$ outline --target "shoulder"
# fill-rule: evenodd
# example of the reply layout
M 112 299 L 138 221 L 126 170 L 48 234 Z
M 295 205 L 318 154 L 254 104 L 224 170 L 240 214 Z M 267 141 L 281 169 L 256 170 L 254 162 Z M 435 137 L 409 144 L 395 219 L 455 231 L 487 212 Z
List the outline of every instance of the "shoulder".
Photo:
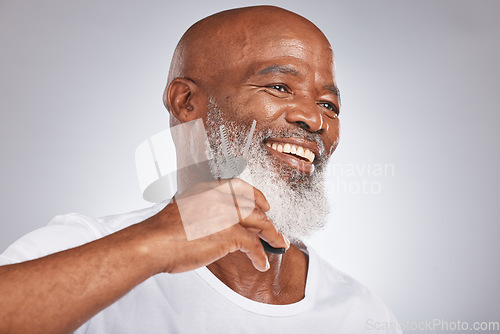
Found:
M 318 255 L 309 245 L 306 250 L 309 254 L 311 266 L 314 264 L 315 268 L 309 268 L 315 272 L 317 285 L 317 290 L 312 293 L 316 296 L 315 305 L 322 305 L 330 310 L 332 314 L 341 315 L 342 323 L 341 327 L 344 326 L 349 334 L 354 327 L 356 333 L 376 333 L 380 332 L 389 333 L 400 333 L 398 322 L 392 313 L 379 297 L 357 280 L 337 269 Z
M 122 214 L 97 218 L 93 218 L 77 213 L 72 213 L 56 216 L 45 226 L 29 233 L 20 238 L 6 249 L 4 253 L 0 254 L 0 265 L 27 261 L 85 244 L 144 220 L 160 211 L 166 203 L 162 203 L 149 208 Z
M 7 248 L 4 253 L 0 255 L 0 265 L 27 261 L 70 248 L 92 241 L 100 237 L 99 232 L 94 226 L 91 218 L 75 213 L 59 215 L 51 220 L 48 225 L 33 231 L 23 236 Z

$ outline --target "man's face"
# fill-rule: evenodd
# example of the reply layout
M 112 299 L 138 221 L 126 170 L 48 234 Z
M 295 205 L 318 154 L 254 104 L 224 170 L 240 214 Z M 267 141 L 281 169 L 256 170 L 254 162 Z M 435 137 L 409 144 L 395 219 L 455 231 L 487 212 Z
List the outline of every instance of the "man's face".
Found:
M 293 38 L 273 36 L 268 44 L 263 43 L 253 51 L 248 48 L 244 49 L 242 59 L 230 65 L 226 74 L 222 73 L 217 88 L 212 95 L 207 120 L 210 141 L 217 154 L 221 154 L 218 127 L 224 123 L 233 144 L 232 149 L 237 155 L 241 155 L 244 142 L 253 120 L 257 120 L 257 128 L 249 156 L 248 167 L 241 177 L 263 192 L 271 204 L 270 217 L 281 231 L 291 239 L 301 239 L 323 225 L 328 208 L 324 188 L 324 170 L 327 160 L 337 145 L 339 133 L 338 112 L 339 104 L 333 73 L 333 62 L 330 48 L 319 41 L 312 40 L 305 42 Z
M 216 88 L 210 94 L 223 113 L 226 119 L 250 125 L 253 119 L 257 121 L 257 128 L 272 128 L 285 130 L 292 134 L 301 130 L 304 135 L 291 136 L 287 138 L 279 137 L 266 138 L 262 144 L 278 163 L 286 165 L 303 173 L 310 174 L 314 171 L 313 163 L 322 158 L 329 157 L 336 147 L 339 139 L 339 122 L 338 118 L 339 100 L 333 72 L 333 57 L 330 47 L 325 41 L 314 36 L 308 39 L 300 38 L 289 33 L 281 36 L 271 32 L 258 35 L 260 39 L 249 33 L 247 45 L 241 51 L 241 58 L 231 62 L 214 80 Z M 321 140 L 326 152 L 320 152 L 316 140 Z
M 269 138 L 303 137 L 316 142 L 319 148 L 319 152 L 325 153 L 323 142 L 316 137 L 309 137 L 300 129 L 290 132 L 290 130 L 271 127 L 265 127 L 256 131 L 248 151 L 248 158 L 246 167 L 239 177 L 261 191 L 266 197 L 270 205 L 267 215 L 274 223 L 277 228 L 292 241 L 298 241 L 324 226 L 328 209 L 328 205 L 324 190 L 324 174 L 326 162 L 326 155 L 321 155 L 315 162 L 315 170 L 308 174 L 281 162 L 274 157 L 263 143 Z M 224 114 L 213 100 L 209 106 L 209 112 L 207 116 L 208 130 L 208 138 L 214 155 L 210 161 L 210 166 L 213 176 L 220 177 L 220 172 L 228 169 L 228 162 L 224 157 L 225 153 L 223 149 L 222 138 L 218 130 L 221 125 L 225 126 L 228 136 L 233 139 L 229 142 L 231 152 L 237 156 L 241 156 L 245 148 L 245 142 L 249 132 L 249 126 L 240 122 L 225 119 Z

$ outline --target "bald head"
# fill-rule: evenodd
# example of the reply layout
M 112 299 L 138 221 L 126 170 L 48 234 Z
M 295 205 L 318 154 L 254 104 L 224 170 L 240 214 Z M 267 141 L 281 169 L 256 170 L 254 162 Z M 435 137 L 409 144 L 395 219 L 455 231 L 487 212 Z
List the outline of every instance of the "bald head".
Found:
M 243 143 L 252 123 L 256 121 L 255 136 L 251 139 L 255 149 L 250 154 L 254 167 L 249 169 L 262 171 L 257 165 L 272 172 L 276 177 L 289 179 L 291 187 L 296 183 L 311 185 L 315 183 L 310 176 L 314 173 L 320 176 L 326 161 L 336 148 L 339 137 L 339 95 L 335 80 L 333 54 L 330 44 L 322 32 L 310 21 L 292 12 L 273 6 L 257 6 L 230 10 L 215 14 L 196 23 L 183 35 L 174 53 L 169 75 L 167 90 L 164 96 L 165 104 L 171 113 L 170 126 L 203 118 L 208 139 L 216 157 L 222 157 L 220 134 L 220 125 L 227 129 L 228 139 L 234 145 L 231 150 L 238 155 L 244 147 Z M 197 177 L 202 173 L 191 173 L 189 181 L 202 182 Z M 176 143 L 179 151 L 190 149 Z M 305 205 L 295 205 L 302 210 Z M 214 170 L 221 170 L 222 164 Z
M 322 44 L 327 51 L 331 52 L 330 44 L 321 31 L 312 23 L 303 17 L 281 8 L 272 6 L 256 6 L 229 10 L 214 14 L 196 23 L 187 30 L 176 47 L 170 68 L 167 88 L 175 78 L 185 78 L 191 80 L 211 94 L 211 91 L 218 89 L 218 83 L 227 76 L 247 68 L 241 64 L 253 58 L 262 56 L 270 52 L 287 52 L 281 47 L 294 40 L 300 41 L 305 40 Z M 166 106 L 170 109 L 167 99 L 165 99 Z

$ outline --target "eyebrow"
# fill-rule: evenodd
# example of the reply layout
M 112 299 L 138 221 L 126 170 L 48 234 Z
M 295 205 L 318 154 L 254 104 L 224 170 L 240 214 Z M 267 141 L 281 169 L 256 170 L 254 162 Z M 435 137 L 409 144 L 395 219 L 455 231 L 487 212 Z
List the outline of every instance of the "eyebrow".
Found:
M 281 65 L 272 65 L 265 68 L 258 73 L 261 74 L 278 73 L 287 74 L 291 74 L 295 76 L 299 76 L 299 72 L 295 69 L 289 66 Z
M 341 106 L 341 102 L 340 91 L 338 87 L 334 84 L 329 84 L 331 85 L 325 85 L 324 88 L 336 96 L 337 96 L 339 107 Z
M 291 74 L 298 77 L 299 73 L 296 69 L 295 69 L 289 66 L 283 65 L 272 65 L 267 67 L 260 71 L 259 72 L 258 74 L 263 75 L 271 73 L 274 73 Z M 324 86 L 325 89 L 330 92 L 336 96 L 337 96 L 339 103 L 339 107 L 341 104 L 340 95 L 340 91 L 338 87 L 334 84 L 329 84 Z
M 338 97 L 340 97 L 340 91 L 338 87 L 336 85 L 332 84 L 333 85 L 325 85 L 324 88 L 330 92 Z

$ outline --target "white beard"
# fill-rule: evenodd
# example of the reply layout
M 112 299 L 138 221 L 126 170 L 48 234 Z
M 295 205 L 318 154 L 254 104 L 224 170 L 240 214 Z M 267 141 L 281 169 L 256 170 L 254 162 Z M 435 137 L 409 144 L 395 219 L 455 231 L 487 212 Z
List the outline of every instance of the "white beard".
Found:
M 324 146 L 320 138 L 300 128 L 292 130 L 284 129 L 265 128 L 255 132 L 249 149 L 247 167 L 238 177 L 242 179 L 261 191 L 269 202 L 271 208 L 267 214 L 279 231 L 293 242 L 297 242 L 324 227 L 329 209 L 324 187 L 324 177 L 327 161 Z M 315 169 L 312 175 L 305 174 L 275 159 L 265 148 L 263 144 L 264 139 L 271 137 L 282 138 L 291 136 L 304 138 L 316 142 L 320 149 L 320 158 L 315 164 Z M 216 171 L 222 170 L 226 162 L 223 156 L 219 126 L 224 125 L 228 134 L 230 149 L 237 156 L 241 156 L 250 127 L 243 122 L 230 121 L 223 118 L 222 113 L 212 101 L 207 116 L 208 138 L 214 155 L 211 166 L 212 171 L 217 178 Z

